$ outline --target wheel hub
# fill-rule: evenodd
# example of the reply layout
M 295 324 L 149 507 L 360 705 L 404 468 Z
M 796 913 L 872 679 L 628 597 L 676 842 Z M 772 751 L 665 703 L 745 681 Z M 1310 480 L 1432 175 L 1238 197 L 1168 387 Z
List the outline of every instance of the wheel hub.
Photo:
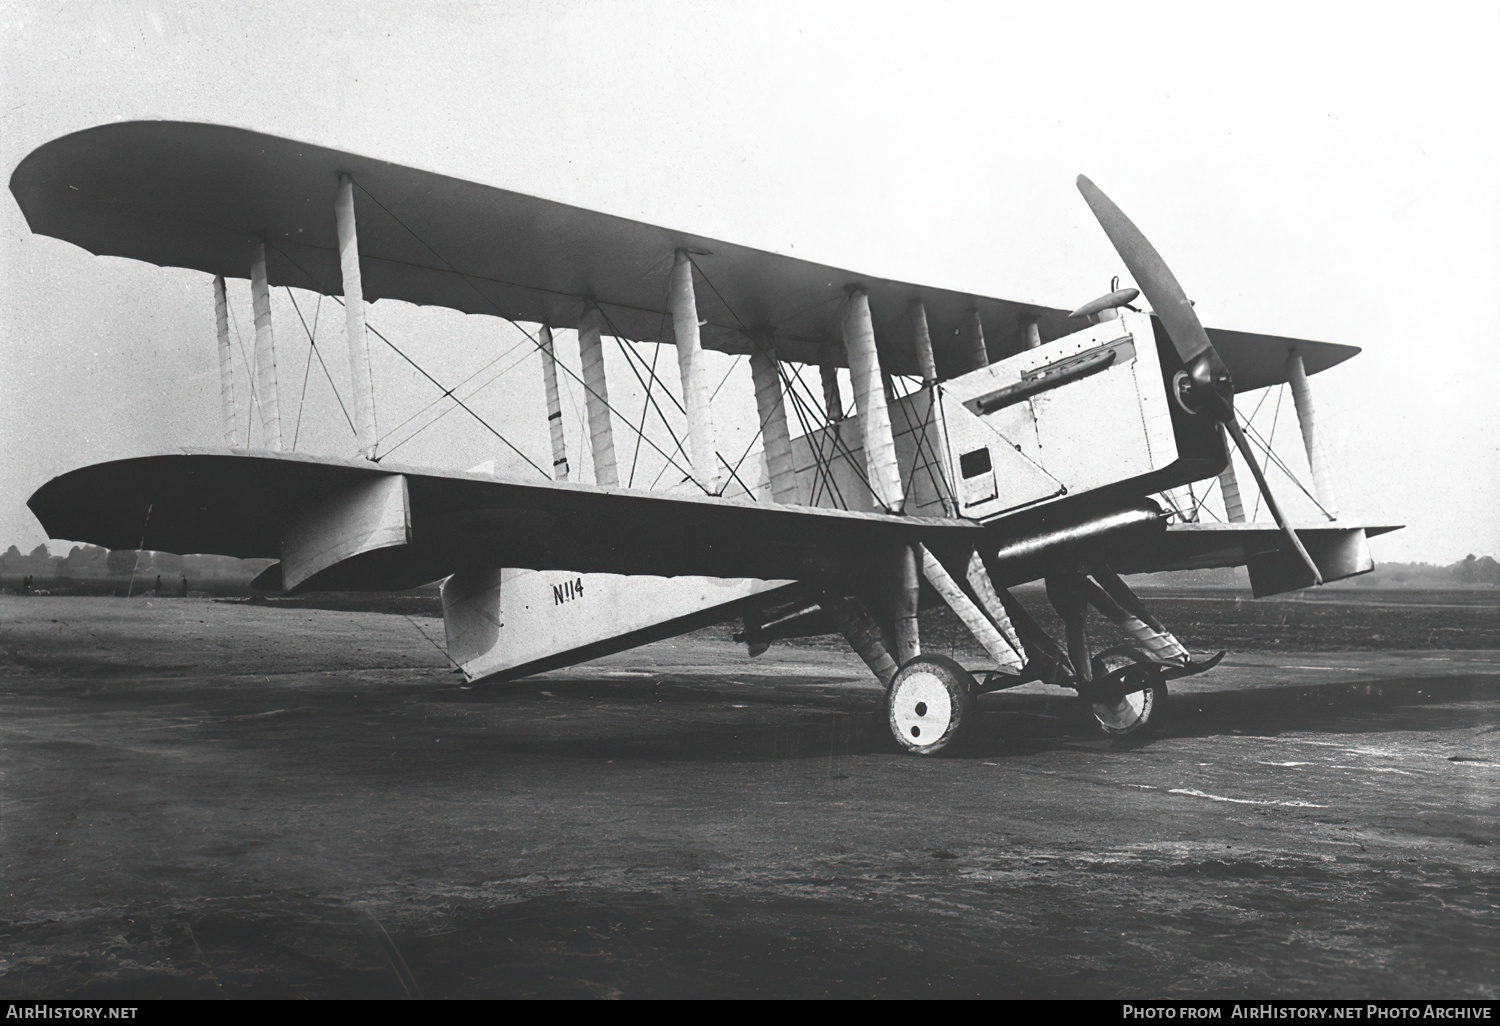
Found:
M 1154 701 L 1153 690 L 1148 689 L 1131 692 L 1112 700 L 1091 703 L 1094 715 L 1101 725 L 1108 730 L 1125 733 L 1150 718 Z
M 949 726 L 953 715 L 952 703 L 946 684 L 933 673 L 924 671 L 912 674 L 896 684 L 892 700 L 892 717 L 896 728 L 910 744 L 919 746 L 936 742 L 943 737 Z

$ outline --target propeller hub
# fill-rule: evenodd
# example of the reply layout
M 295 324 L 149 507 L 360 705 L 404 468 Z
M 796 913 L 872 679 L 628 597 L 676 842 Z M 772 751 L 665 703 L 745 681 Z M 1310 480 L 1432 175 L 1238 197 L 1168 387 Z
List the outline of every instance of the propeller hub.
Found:
M 1190 414 L 1208 413 L 1220 421 L 1232 417 L 1234 392 L 1232 378 L 1216 351 L 1210 348 L 1199 354 L 1173 377 L 1173 394 L 1179 405 Z
M 1308 570 L 1311 582 L 1322 584 L 1322 573 L 1281 513 L 1233 411 L 1233 382 L 1181 287 L 1156 250 L 1125 214 L 1086 177 L 1080 174 L 1076 184 L 1147 299 L 1184 365 L 1173 377 L 1173 398 L 1190 414 L 1205 413 L 1220 421 L 1245 459 L 1275 521 Z

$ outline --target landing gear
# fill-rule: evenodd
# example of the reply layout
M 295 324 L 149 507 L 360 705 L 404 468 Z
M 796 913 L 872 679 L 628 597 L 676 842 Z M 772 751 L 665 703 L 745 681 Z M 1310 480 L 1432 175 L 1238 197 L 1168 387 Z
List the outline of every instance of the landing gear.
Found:
M 937 654 L 914 657 L 899 669 L 889 686 L 886 705 L 889 725 L 895 739 L 905 750 L 916 754 L 931 755 L 952 748 L 972 733 L 977 719 L 976 684 L 972 676 L 952 659 Z
M 1167 700 L 1167 685 L 1160 667 L 1147 663 L 1141 663 L 1122 655 L 1104 655 L 1093 660 L 1094 683 L 1081 692 L 1098 730 L 1107 737 L 1145 736 L 1160 727 Z

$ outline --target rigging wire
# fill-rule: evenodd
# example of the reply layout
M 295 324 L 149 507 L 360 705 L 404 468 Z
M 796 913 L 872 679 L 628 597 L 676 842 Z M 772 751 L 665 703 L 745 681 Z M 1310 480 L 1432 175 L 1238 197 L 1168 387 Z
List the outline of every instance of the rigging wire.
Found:
M 832 474 L 832 464 L 831 455 L 824 457 L 822 451 L 822 440 L 811 430 L 798 407 L 799 401 L 794 389 L 788 389 L 789 395 L 793 395 L 793 410 L 796 410 L 796 418 L 802 427 L 802 434 L 808 441 L 808 446 L 819 469 L 819 477 L 824 479 L 813 485 L 813 505 L 817 505 L 817 494 L 824 480 L 829 487 L 829 495 L 837 494 L 837 500 L 841 508 L 849 508 L 843 497 L 843 493 L 838 492 L 838 485 Z M 729 317 L 734 318 L 742 333 L 753 340 L 754 334 L 724 296 L 718 289 L 713 280 L 689 254 L 688 259 L 699 276 L 729 313 Z M 853 471 L 863 482 L 873 496 L 875 490 L 870 485 L 870 478 L 853 458 L 853 454 L 844 446 L 844 455 Z M 843 446 L 840 434 L 828 418 L 828 411 L 823 410 L 822 415 L 823 423 L 835 431 L 823 431 L 832 443 L 831 452 L 835 452 Z M 789 378 L 807 390 L 807 383 L 802 382 L 801 371 Z M 778 361 L 776 370 L 785 384 L 789 379 Z M 822 410 L 814 400 L 812 410 Z
M 737 468 L 731 467 L 728 462 L 721 453 L 716 450 L 715 455 L 724 466 L 729 471 L 731 479 L 740 484 L 747 496 L 753 501 L 759 501 L 752 490 L 749 487 L 737 474 Z
M 711 394 L 710 398 L 710 402 L 716 399 L 719 393 L 727 382 L 740 361 L 744 356 L 744 354 L 736 354 L 730 366 L 725 373 L 718 385 Z
M 256 377 L 254 364 L 246 354 L 234 307 L 228 300 L 226 283 L 226 306 L 234 332 L 237 346 L 242 360 L 245 364 L 249 383 L 249 403 L 247 409 L 247 415 L 245 439 L 245 447 L 250 449 L 250 436 L 259 406 L 259 399 L 256 389 Z
M 655 400 L 651 389 L 647 388 L 646 395 L 646 400 L 654 408 L 673 441 L 675 447 L 672 455 L 666 457 L 668 465 L 676 467 L 689 478 L 706 494 L 713 494 L 696 479 L 698 478 L 689 470 L 684 470 L 674 459 L 677 453 L 687 455 L 684 441 L 678 438 L 676 433 L 668 422 L 666 417 Z M 605 312 L 596 306 L 595 308 L 605 320 L 606 324 L 617 344 L 625 355 L 627 364 L 642 387 L 646 389 L 646 382 L 642 378 L 633 361 L 632 356 L 639 358 L 639 354 L 634 353 L 633 349 L 627 349 L 624 339 L 616 333 L 617 329 L 613 322 Z M 637 432 L 637 438 L 655 446 L 645 434 L 644 430 Z M 681 405 L 663 384 L 663 391 L 682 409 Z M 645 419 L 643 411 L 642 425 L 644 426 Z M 624 419 L 623 415 L 617 412 L 616 415 Z M 627 419 L 625 422 L 628 427 L 630 423 Z M 663 452 L 659 447 L 657 452 Z
M 456 410 L 459 406 L 448 406 L 425 424 L 421 425 L 404 438 L 387 448 L 382 455 L 382 459 L 414 439 Z M 465 400 L 472 400 L 482 391 L 490 386 L 521 364 L 531 354 L 527 353 L 482 383 L 465 396 Z M 423 409 L 430 409 L 433 404 Z
M 317 354 L 318 360 L 333 391 L 339 406 L 344 415 L 352 433 L 357 437 L 358 433 L 333 381 L 332 377 L 323 359 L 321 352 L 317 350 L 313 334 L 310 330 L 289 287 L 283 286 L 309 339 L 310 351 Z M 299 403 L 299 426 L 301 412 Z
M 1277 400 L 1273 414 L 1270 432 L 1265 448 L 1267 459 L 1263 460 L 1261 464 L 1262 476 L 1270 463 L 1269 456 L 1271 451 L 1270 445 L 1274 440 L 1275 429 L 1279 420 L 1279 414 L 1286 385 L 1282 384 L 1277 391 Z M 1257 498 L 1251 518 L 1253 522 L 1258 516 L 1258 509 L 1263 497 L 1257 489 Z
M 383 433 L 377 441 L 383 442 L 411 422 L 442 402 L 445 396 L 438 396 L 399 424 Z M 518 341 L 465 378 L 454 387 L 456 391 L 507 356 L 524 343 L 525 339 Z M 468 398 L 472 398 L 479 390 L 498 379 L 497 375 L 469 394 Z M 512 364 L 500 373 L 505 373 L 519 365 L 519 361 Z M 442 417 L 441 415 L 422 428 L 418 428 L 419 432 Z
M 636 428 L 637 436 L 632 457 L 631 468 L 628 478 L 627 487 L 632 487 L 639 460 L 641 441 L 640 437 L 644 432 L 646 420 L 652 406 L 643 400 L 640 425 Z M 648 401 L 655 379 L 655 367 L 662 348 L 659 344 L 653 352 L 652 361 L 649 369 L 650 374 L 647 386 L 647 397 Z
M 752 332 L 716 286 L 695 259 L 692 254 L 688 254 L 689 262 L 707 284 L 737 323 L 745 335 L 753 337 Z
M 653 408 L 649 401 L 652 389 L 650 385 L 658 380 L 655 371 L 662 347 L 659 343 L 653 351 L 652 361 L 649 369 L 650 379 L 647 389 L 646 399 L 642 405 L 640 424 L 637 428 L 637 438 L 627 487 L 633 487 L 633 482 L 639 461 L 640 445 L 649 412 Z M 669 303 L 664 300 L 663 307 L 657 331 L 658 339 L 664 337 Z M 670 292 L 670 281 L 664 285 L 664 292 Z
M 137 548 L 127 588 L 127 598 L 132 597 L 134 581 L 137 575 L 142 554 L 145 549 L 145 541 L 148 530 L 150 517 L 154 508 L 154 503 L 149 503 L 143 520 L 141 540 Z
M 375 328 L 367 323 L 367 328 L 435 386 L 444 391 L 445 396 L 449 397 L 498 439 L 531 466 L 546 479 L 551 480 L 551 476 L 535 462 L 453 393 L 453 389 L 445 389 L 442 384 Z
M 627 364 L 640 385 L 646 389 L 646 382 L 636 368 L 635 361 L 639 360 L 644 367 L 644 361 L 632 347 L 627 347 L 626 341 L 618 332 L 613 322 L 603 310 L 596 307 L 605 322 L 622 353 L 626 358 Z M 676 446 L 676 451 L 684 451 L 684 444 L 672 429 L 660 407 L 648 388 L 646 396 L 646 400 L 657 413 Z M 685 416 L 685 408 L 662 382 L 662 390 Z M 660 379 L 653 374 L 653 380 L 660 384 Z M 644 431 L 640 431 L 637 438 L 644 437 Z
M 689 259 L 693 267 L 739 326 L 743 334 L 752 339 L 756 336 L 697 261 L 689 253 Z M 815 435 L 799 410 L 798 419 L 803 428 L 805 437 L 809 439 L 809 447 L 813 450 L 821 478 L 825 475 L 823 468 L 827 466 L 826 477 L 834 492 L 838 492 L 836 484 L 833 480 L 831 460 L 823 459 L 821 452 L 821 440 L 815 440 Z M 873 490 L 866 474 L 858 465 L 847 448 L 845 453 L 851 466 L 873 495 Z M 830 435 L 834 451 L 841 447 L 840 433 L 835 430 Z M 785 383 L 789 379 L 781 367 L 781 362 L 777 361 L 778 372 Z M 837 498 L 841 508 L 848 508 L 840 492 Z M 832 426 L 833 422 L 827 419 L 827 410 L 823 410 L 823 419 L 827 425 Z M 799 373 L 793 376 L 797 382 L 807 388 Z M 816 483 L 812 505 L 815 505 L 819 487 Z
M 843 496 L 835 475 L 833 463 L 841 430 L 842 420 L 836 421 L 831 418 L 827 409 L 819 404 L 811 389 L 803 379 L 800 369 L 793 377 L 797 385 L 801 385 L 805 395 L 799 395 L 793 386 L 792 394 L 795 406 L 806 411 L 806 418 L 799 417 L 819 468 L 819 479 L 814 488 L 812 505 L 817 505 L 817 497 L 820 489 L 827 492 L 843 508 L 848 509 L 848 502 Z M 825 425 L 821 428 L 815 428 L 810 425 L 820 415 Z M 824 451 L 825 440 L 828 444 L 828 451 Z
M 828 463 L 831 469 L 834 456 L 838 455 L 853 471 L 874 498 L 875 492 L 869 477 L 865 461 L 856 460 L 851 447 L 843 440 L 841 430 L 836 430 L 830 434 L 831 447 L 828 459 Z M 798 381 L 807 389 L 806 383 L 801 381 L 800 375 Z M 830 427 L 835 423 L 830 421 Z
M 1215 522 L 1223 523 L 1226 522 L 1213 512 L 1212 508 L 1206 505 L 1208 499 L 1212 493 L 1216 485 L 1218 486 L 1222 496 L 1222 483 L 1216 476 L 1213 481 L 1205 490 L 1203 497 L 1199 500 L 1194 510 L 1195 514 L 1201 511 L 1206 512 L 1214 518 Z
M 389 215 L 398 224 L 420 244 L 447 266 L 450 272 L 458 276 L 482 300 L 494 311 L 496 315 L 508 321 L 524 334 L 533 344 L 538 350 L 542 349 L 541 343 L 528 331 L 512 318 L 503 312 L 495 302 L 475 285 L 473 279 L 478 277 L 482 280 L 494 280 L 468 274 L 459 271 L 408 225 L 392 211 L 371 194 L 367 188 L 357 181 L 353 183 L 373 202 Z M 565 365 L 560 363 L 557 365 L 566 372 L 570 377 L 574 377 L 585 389 L 588 393 L 593 394 L 616 416 L 628 424 L 629 422 L 621 413 L 600 396 L 597 395 L 582 379 L 572 372 L 572 370 Z M 662 449 L 647 437 L 645 441 L 659 452 L 665 454 Z M 626 304 L 612 303 L 611 305 L 624 309 L 637 309 Z M 516 283 L 498 282 L 502 284 L 508 284 L 518 287 L 532 288 L 532 286 L 521 286 Z M 487 424 L 484 424 L 490 431 L 498 436 L 498 432 Z M 395 348 L 389 341 L 380 336 L 389 345 Z M 556 290 L 539 289 L 539 291 L 546 291 L 551 292 Z M 674 462 L 669 455 L 667 458 L 669 463 Z M 528 457 L 527 462 L 536 466 Z M 555 293 L 561 295 L 568 295 L 564 293 Z M 570 295 L 569 298 L 578 298 Z M 511 445 L 507 440 L 506 445 Z M 594 306 L 598 307 L 597 302 Z M 420 366 L 417 370 L 421 371 Z M 690 472 L 687 476 L 691 477 Z M 314 281 L 318 280 L 314 277 Z M 333 297 L 337 300 L 337 296 Z M 654 313 L 657 311 L 649 311 Z M 307 273 L 304 268 L 304 273 Z
M 826 409 L 818 405 L 809 388 L 802 379 L 800 369 L 794 373 L 788 373 L 782 364 L 778 363 L 778 372 L 787 386 L 787 390 L 817 468 L 817 475 L 809 505 L 816 505 L 820 492 L 826 490 L 840 509 L 848 509 L 848 504 L 839 488 L 833 469 L 832 460 L 837 448 L 840 422 L 829 420 Z M 820 415 L 826 425 L 822 428 L 813 428 L 812 423 Z M 799 384 L 807 395 L 799 394 L 792 382 Z M 829 452 L 823 452 L 825 437 L 830 443 Z
M 487 430 L 518 455 L 527 463 L 550 480 L 550 476 L 533 461 L 472 409 L 454 395 L 452 389 L 447 389 L 435 378 L 402 351 L 382 333 L 367 321 L 366 328 L 400 356 L 424 377 L 431 382 L 467 412 Z M 323 282 L 278 246 L 272 243 L 273 248 L 301 271 L 316 284 L 322 286 Z M 343 299 L 329 291 L 327 294 L 342 306 Z M 378 458 L 372 457 L 372 462 L 379 462 Z
M 937 455 L 927 440 L 929 427 L 934 421 L 939 399 L 937 392 L 934 386 L 921 426 L 920 434 L 917 438 L 912 467 L 904 489 L 904 497 L 910 499 L 919 464 L 925 470 L 941 504 L 948 508 L 949 501 L 956 515 L 958 504 L 947 485 L 940 468 L 934 473 Z M 910 410 L 900 401 L 908 398 L 916 392 L 906 392 L 897 399 L 896 404 L 901 410 L 910 434 L 917 435 L 917 430 L 911 419 Z M 925 390 L 925 383 L 917 391 Z
M 1245 428 L 1249 429 L 1250 424 L 1260 411 L 1266 400 L 1271 393 L 1269 388 L 1261 389 L 1261 394 L 1255 408 L 1247 418 L 1235 413 Z M 1232 468 L 1235 449 L 1230 447 L 1227 453 L 1230 465 Z M 1256 515 L 1253 513 L 1249 520 L 1254 521 Z M 1255 511 L 1258 512 L 1258 498 Z
M 315 347 L 310 344 L 304 367 L 304 375 L 299 396 L 296 421 L 294 428 L 294 436 L 292 442 L 292 451 L 295 452 L 300 434 L 300 424 L 305 406 L 305 399 Z
M 740 480 L 737 473 L 740 468 L 754 447 L 757 440 L 761 441 L 763 453 L 765 441 L 764 435 L 767 424 L 767 419 L 763 417 L 758 417 L 758 424 L 757 429 L 752 435 L 744 450 L 739 458 L 730 470 L 731 477 Z M 747 491 L 756 502 L 760 501 L 758 496 L 747 488 Z M 752 344 L 755 344 L 759 349 L 759 343 L 752 339 Z M 741 480 L 742 488 L 745 483 Z M 771 357 L 774 359 L 774 352 Z M 769 464 L 767 468 L 769 470 Z
M 319 323 L 323 295 L 319 292 L 310 337 L 309 353 L 304 368 L 304 377 L 299 398 L 299 402 L 292 446 L 292 451 L 295 452 L 300 434 L 300 424 L 305 406 L 305 398 L 310 376 L 310 368 L 313 352 L 315 347 L 313 343 Z
M 1324 507 L 1317 498 L 1295 475 L 1284 461 L 1271 449 L 1268 441 L 1261 436 L 1259 432 L 1248 424 L 1245 425 L 1256 444 L 1260 446 L 1270 460 L 1308 499 L 1312 501 L 1325 516 L 1331 521 L 1336 520 L 1336 516 Z

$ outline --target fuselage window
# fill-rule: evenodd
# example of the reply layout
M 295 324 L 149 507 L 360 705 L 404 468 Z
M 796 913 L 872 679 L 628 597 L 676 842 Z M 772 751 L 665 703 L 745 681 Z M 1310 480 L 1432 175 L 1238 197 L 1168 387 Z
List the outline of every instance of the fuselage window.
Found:
M 964 479 L 970 479 L 991 471 L 992 467 L 990 454 L 987 447 L 961 454 L 960 459 L 961 474 Z

